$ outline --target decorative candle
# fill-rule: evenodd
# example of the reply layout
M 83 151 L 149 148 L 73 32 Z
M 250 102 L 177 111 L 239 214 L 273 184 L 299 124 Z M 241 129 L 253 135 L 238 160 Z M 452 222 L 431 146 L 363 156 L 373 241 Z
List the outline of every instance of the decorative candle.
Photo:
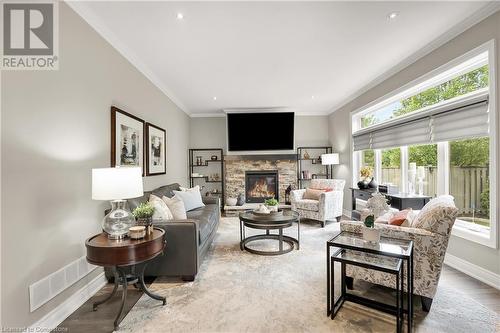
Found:
M 419 166 L 417 172 L 417 177 L 420 179 L 424 179 L 425 177 L 425 170 L 424 166 Z

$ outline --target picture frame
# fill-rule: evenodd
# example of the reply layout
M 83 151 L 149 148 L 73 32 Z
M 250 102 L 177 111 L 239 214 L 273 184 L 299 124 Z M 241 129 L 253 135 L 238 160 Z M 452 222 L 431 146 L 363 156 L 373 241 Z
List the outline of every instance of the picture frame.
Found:
M 166 130 L 159 127 L 150 123 L 146 123 L 146 173 L 148 176 L 166 174 L 166 170 L 167 140 Z
M 114 106 L 111 106 L 111 167 L 141 167 L 143 177 L 144 175 L 144 153 L 145 131 L 145 121 Z

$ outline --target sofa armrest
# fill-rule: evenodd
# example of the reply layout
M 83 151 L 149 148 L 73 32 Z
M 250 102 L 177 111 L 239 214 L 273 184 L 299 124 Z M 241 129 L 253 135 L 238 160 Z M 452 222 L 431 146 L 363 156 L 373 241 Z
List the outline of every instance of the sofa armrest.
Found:
M 343 202 L 343 198 L 344 194 L 343 191 L 337 190 L 321 193 L 319 199 L 319 209 L 320 215 L 322 215 L 324 219 L 328 220 L 329 219 L 336 218 L 342 216 Z
M 147 275 L 152 276 L 163 276 L 180 275 L 193 276 L 197 274 L 198 268 L 199 225 L 197 220 L 189 219 L 171 220 L 154 221 L 153 225 L 164 230 L 166 238 L 165 255 L 154 259 L 155 263 L 149 264 L 147 268 Z
M 292 203 L 298 201 L 302 199 L 306 191 L 306 189 L 298 189 L 300 190 L 295 190 L 291 191 L 291 201 Z
M 220 198 L 213 196 L 204 196 L 202 197 L 202 201 L 205 205 L 212 204 L 217 204 L 220 208 Z

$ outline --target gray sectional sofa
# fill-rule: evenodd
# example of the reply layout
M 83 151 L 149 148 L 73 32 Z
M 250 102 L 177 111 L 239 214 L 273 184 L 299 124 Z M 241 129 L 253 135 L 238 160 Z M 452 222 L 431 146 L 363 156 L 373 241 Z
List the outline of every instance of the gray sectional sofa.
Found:
M 187 212 L 187 219 L 181 220 L 154 221 L 154 225 L 165 230 L 166 234 L 166 245 L 164 254 L 159 256 L 148 263 L 145 272 L 145 276 L 177 276 L 186 281 L 193 281 L 198 272 L 199 268 L 213 241 L 216 235 L 220 219 L 220 206 L 219 199 L 211 197 L 203 197 L 204 207 L 192 210 Z M 162 196 L 173 197 L 173 190 L 180 190 L 179 184 L 176 183 L 160 187 L 152 191 L 147 192 L 141 197 L 128 200 L 129 209 L 134 210 L 140 203 L 148 201 L 149 197 L 151 193 L 161 198 Z M 106 270 L 106 276 L 112 277 L 111 271 Z

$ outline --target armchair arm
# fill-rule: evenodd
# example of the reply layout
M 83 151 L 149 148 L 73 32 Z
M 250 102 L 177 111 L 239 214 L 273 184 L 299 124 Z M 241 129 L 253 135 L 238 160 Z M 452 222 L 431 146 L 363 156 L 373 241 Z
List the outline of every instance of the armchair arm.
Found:
M 381 235 L 387 237 L 405 239 L 414 239 L 418 237 L 434 237 L 437 235 L 422 228 L 405 227 L 383 224 L 376 223 L 375 226 L 376 229 L 381 229 Z M 357 221 L 342 221 L 340 225 L 341 231 L 346 231 L 354 233 L 362 233 L 362 227 L 365 225 L 361 222 Z
M 319 200 L 319 211 L 324 220 L 327 220 L 342 216 L 343 202 L 343 191 L 336 190 L 333 191 L 321 193 Z

